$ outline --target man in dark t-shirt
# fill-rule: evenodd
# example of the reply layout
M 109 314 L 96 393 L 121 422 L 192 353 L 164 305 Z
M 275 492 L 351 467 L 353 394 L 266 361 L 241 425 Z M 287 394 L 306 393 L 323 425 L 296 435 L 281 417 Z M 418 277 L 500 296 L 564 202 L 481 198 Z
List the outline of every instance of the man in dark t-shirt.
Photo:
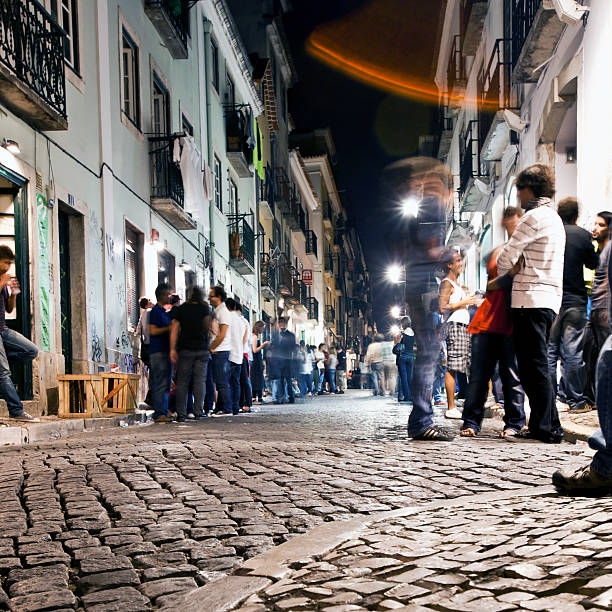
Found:
M 585 385 L 585 368 L 583 358 L 584 334 L 586 322 L 587 295 L 583 268 L 596 269 L 599 259 L 591 241 L 591 234 L 576 224 L 579 212 L 577 199 L 567 198 L 558 203 L 558 213 L 563 222 L 566 238 L 564 258 L 563 293 L 561 308 L 551 328 L 548 351 L 549 370 L 555 394 L 557 389 L 557 364 L 560 358 L 566 398 L 570 412 L 582 412 L 592 409 L 584 395 Z
M 150 343 L 149 349 L 150 355 L 150 365 L 149 385 L 151 390 L 154 413 L 153 417 L 156 423 L 172 422 L 168 415 L 168 394 L 170 390 L 171 380 L 170 341 L 170 320 L 164 308 L 169 302 L 170 287 L 163 282 L 156 288 L 155 293 L 157 304 L 150 310 L 149 317 Z
M 170 342 L 170 353 L 171 359 L 176 369 L 176 408 L 179 422 L 185 421 L 187 396 L 192 382 L 193 387 L 194 403 L 193 418 L 201 418 L 205 395 L 205 388 L 209 355 L 209 344 L 210 308 L 204 297 L 203 291 L 198 287 L 193 287 L 188 301 L 174 309 L 173 314 Z

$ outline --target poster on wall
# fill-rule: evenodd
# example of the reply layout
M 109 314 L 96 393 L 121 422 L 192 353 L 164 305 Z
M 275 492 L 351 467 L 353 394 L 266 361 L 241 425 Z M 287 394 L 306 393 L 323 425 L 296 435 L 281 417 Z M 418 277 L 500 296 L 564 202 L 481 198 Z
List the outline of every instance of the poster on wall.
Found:
M 37 209 L 39 254 L 39 273 L 40 295 L 40 317 L 41 339 L 41 350 L 49 352 L 51 350 L 50 341 L 50 269 L 49 246 L 49 209 L 42 194 L 37 193 L 36 201 Z
M 302 282 L 307 286 L 312 286 L 313 282 L 313 271 L 310 269 L 304 269 L 302 272 Z

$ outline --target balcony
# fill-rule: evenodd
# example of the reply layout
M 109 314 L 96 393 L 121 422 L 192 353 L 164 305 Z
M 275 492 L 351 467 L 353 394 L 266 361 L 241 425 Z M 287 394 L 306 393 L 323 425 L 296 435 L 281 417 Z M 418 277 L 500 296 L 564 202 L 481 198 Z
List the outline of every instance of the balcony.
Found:
M 322 214 L 323 226 L 328 229 L 333 229 L 333 208 L 330 200 L 326 199 L 322 201 Z
M 287 261 L 286 257 L 282 257 L 283 261 L 280 263 L 278 285 L 279 292 L 286 298 L 292 299 L 295 293 L 295 284 L 296 280 L 295 269 Z
M 292 295 L 287 297 L 286 301 L 291 304 L 298 313 L 306 313 L 308 304 L 308 287 L 296 276 L 294 282 L 294 291 Z
M 274 173 L 274 198 L 275 204 L 283 215 L 287 215 L 290 213 L 291 193 L 291 185 L 285 169 L 281 167 L 276 167 Z
M 454 126 L 454 119 L 448 105 L 447 97 L 444 93 L 438 108 L 437 121 L 437 126 L 436 130 L 439 140 L 437 155 L 438 159 L 444 159 L 448 155 L 451 146 Z
M 557 44 L 565 26 L 557 17 L 554 8 L 544 8 L 543 0 L 513 0 L 512 5 L 511 25 L 512 29 L 512 80 L 518 83 L 537 82 L 542 72 L 536 69 L 546 62 L 554 54 Z
M 309 321 L 314 323 L 318 323 L 319 313 L 319 305 L 318 300 L 314 297 L 307 297 L 307 317 Z
M 243 275 L 251 275 L 255 273 L 255 239 L 253 230 L 248 223 L 244 215 L 232 215 L 228 217 L 229 222 L 229 239 L 230 265 L 238 272 Z
M 481 147 L 480 156 L 482 161 L 493 161 L 501 159 L 510 141 L 510 132 L 508 126 L 503 117 L 503 109 L 518 108 L 518 101 L 513 95 L 513 90 L 511 82 L 511 64 L 509 59 L 512 40 L 498 39 L 495 45 L 488 65 L 479 75 L 477 85 L 478 95 L 478 120 L 479 142 Z
M 304 215 L 301 203 L 301 197 L 294 184 L 292 184 L 290 189 L 289 206 L 288 210 L 285 216 L 285 222 L 290 229 L 294 231 L 298 231 L 301 229 L 300 224 L 300 214 Z
M 252 158 L 252 150 L 249 144 L 250 132 L 250 123 L 251 119 L 250 108 L 248 105 L 227 105 L 224 107 L 225 117 L 226 139 L 226 150 L 228 160 L 240 178 L 247 178 L 252 176 L 250 165 Z
M 458 192 L 462 208 L 462 212 L 471 212 L 480 210 L 479 206 L 482 205 L 483 195 L 476 182 L 478 179 L 482 184 L 482 178 L 486 176 L 486 166 L 481 163 L 478 121 L 474 120 L 469 122 L 465 131 L 460 139 L 460 184 Z
M 65 67 L 63 47 L 65 33 L 36 0 L 3 0 L 0 4 L 0 102 L 16 115 L 29 124 L 40 130 L 48 131 L 68 129 L 65 82 Z
M 177 229 L 189 230 L 197 228 L 197 223 L 190 214 L 184 210 L 184 188 L 180 168 L 173 160 L 174 135 L 154 136 L 149 138 L 150 145 L 151 175 L 151 206 L 172 224 Z
M 260 281 L 262 297 L 267 301 L 275 298 L 277 292 L 276 271 L 276 267 L 272 265 L 269 255 L 266 253 L 262 253 L 260 261 Z
M 449 57 L 449 63 L 447 69 L 447 86 L 449 105 L 455 107 L 460 106 L 465 94 L 466 81 L 465 68 L 462 51 L 461 42 L 461 36 L 458 35 L 454 37 Z
M 265 172 L 265 176 L 264 181 L 258 178 L 257 181 L 259 191 L 260 209 L 260 213 L 263 219 L 270 220 L 274 219 L 274 182 L 272 176 L 272 171 L 269 165 L 266 165 Z
M 329 305 L 325 305 L 324 319 L 326 327 L 335 327 L 335 310 L 333 306 Z
M 461 15 L 463 42 L 463 53 L 467 56 L 473 56 L 476 52 L 481 39 L 484 24 L 488 9 L 488 0 L 463 0 L 461 6 Z
M 187 3 L 183 0 L 145 0 L 145 12 L 155 27 L 166 46 L 174 59 L 187 59 L 188 55 L 189 15 Z
M 324 268 L 325 272 L 331 275 L 334 273 L 334 262 L 333 255 L 331 252 L 327 252 L 324 256 Z
M 318 251 L 317 236 L 313 230 L 305 230 L 306 243 L 305 250 L 307 255 L 311 255 L 315 264 L 318 257 Z

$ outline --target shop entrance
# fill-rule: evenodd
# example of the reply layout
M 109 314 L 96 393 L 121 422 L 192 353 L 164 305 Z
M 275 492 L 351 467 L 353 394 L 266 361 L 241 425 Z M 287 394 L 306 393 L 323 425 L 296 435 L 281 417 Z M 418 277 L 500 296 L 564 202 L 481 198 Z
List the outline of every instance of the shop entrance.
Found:
M 12 313 L 7 313 L 6 318 L 7 326 L 31 340 L 30 283 L 30 273 L 27 213 L 27 196 L 26 179 L 6 168 L 0 164 L 0 243 L 9 246 L 15 254 L 15 263 L 9 273 L 16 276 L 21 288 L 21 293 L 17 296 L 16 307 Z M 30 362 L 25 364 L 11 364 L 12 378 L 18 393 L 22 400 L 29 400 L 33 399 L 32 378 L 32 366 Z

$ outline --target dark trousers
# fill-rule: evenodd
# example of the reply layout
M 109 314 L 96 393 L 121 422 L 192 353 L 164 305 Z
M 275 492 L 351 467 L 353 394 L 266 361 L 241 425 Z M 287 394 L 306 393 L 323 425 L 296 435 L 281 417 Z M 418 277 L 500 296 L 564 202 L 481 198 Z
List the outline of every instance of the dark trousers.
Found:
M 584 347 L 584 359 L 586 368 L 586 375 L 584 395 L 586 399 L 590 404 L 595 405 L 595 382 L 597 361 L 602 348 L 611 331 L 607 309 L 594 309 L 585 328 Z
M 186 404 L 188 407 L 188 395 L 191 395 L 190 390 L 193 389 L 193 413 L 198 417 L 201 415 L 205 397 L 205 392 L 207 372 L 209 357 L 208 351 L 195 351 L 183 349 L 179 353 L 179 359 L 176 371 L 176 410 L 178 417 L 185 418 L 186 414 Z
M 520 431 L 525 424 L 524 397 L 518 374 L 513 340 L 512 336 L 482 333 L 472 335 L 471 345 L 472 349 L 471 374 L 468 386 L 463 412 L 464 428 L 470 427 L 478 433 L 482 423 L 488 391 L 489 380 L 493 377 L 497 364 L 499 364 L 499 374 L 503 388 L 504 400 L 504 420 L 505 428 L 511 428 Z
M 399 382 L 398 401 L 412 401 L 411 389 L 412 379 L 412 373 L 414 361 L 412 354 L 410 355 L 400 355 L 397 360 L 398 376 Z
M 240 386 L 240 379 L 242 364 L 239 364 L 229 361 L 229 378 L 231 402 L 231 410 L 233 414 L 239 414 Z
M 560 311 L 552 325 L 548 347 L 549 369 L 556 399 L 557 393 L 557 362 L 561 360 L 561 370 L 564 383 L 563 387 L 565 399 L 571 408 L 583 404 L 587 400 L 584 396 L 585 380 L 585 365 L 583 359 L 584 336 L 586 320 L 586 307 L 571 307 Z
M 252 395 L 253 395 L 251 383 L 249 361 L 247 357 L 243 357 L 240 376 L 240 407 L 252 407 Z
M 211 410 L 212 411 L 215 400 L 215 387 L 213 377 L 213 373 L 212 360 L 210 357 L 209 360 L 207 369 L 206 382 L 206 390 L 204 410 L 207 415 Z
M 216 410 L 222 410 L 226 412 L 231 412 L 231 398 L 229 380 L 229 351 L 217 351 L 212 354 L 211 366 L 212 365 L 214 383 L 217 391 L 217 397 Z
M 531 410 L 529 422 L 529 430 L 537 438 L 547 442 L 553 442 L 562 439 L 563 433 L 560 423 L 556 406 L 556 400 L 550 376 L 547 350 L 551 326 L 555 317 L 555 312 L 547 308 L 512 308 L 514 331 L 513 335 L 514 339 L 520 379 L 524 390 L 529 399 Z

